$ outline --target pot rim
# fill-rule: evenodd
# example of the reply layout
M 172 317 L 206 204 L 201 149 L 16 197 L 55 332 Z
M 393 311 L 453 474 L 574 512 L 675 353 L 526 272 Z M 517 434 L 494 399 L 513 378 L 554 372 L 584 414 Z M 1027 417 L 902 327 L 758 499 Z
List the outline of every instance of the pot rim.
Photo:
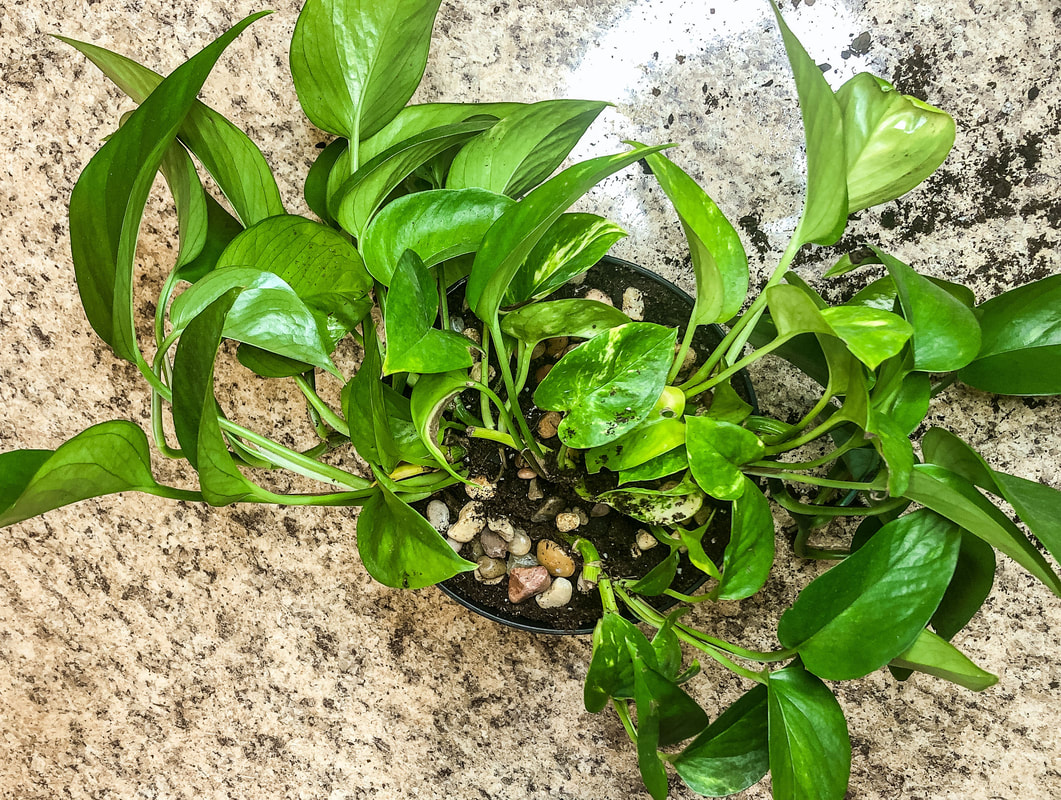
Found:
M 499 612 L 481 605 L 460 595 L 443 582 L 434 585 L 446 595 L 467 609 L 491 621 L 510 628 L 532 633 L 551 635 L 592 635 L 596 626 L 581 628 L 564 628 L 548 627 L 540 623 L 524 621 L 504 616 Z M 632 262 L 606 254 L 596 265 L 613 265 L 625 268 L 637 273 L 659 285 L 692 307 L 695 301 L 692 296 L 669 280 L 646 268 Z M 758 411 L 757 397 L 746 369 L 738 373 L 754 411 Z M 649 599 L 652 606 L 662 613 L 676 605 L 677 600 L 664 596 Z M 713 324 L 705 327 L 712 330 L 720 339 L 724 332 L 720 325 Z M 690 588 L 693 592 L 709 578 L 705 573 L 703 579 Z M 630 620 L 635 621 L 624 607 L 620 612 Z

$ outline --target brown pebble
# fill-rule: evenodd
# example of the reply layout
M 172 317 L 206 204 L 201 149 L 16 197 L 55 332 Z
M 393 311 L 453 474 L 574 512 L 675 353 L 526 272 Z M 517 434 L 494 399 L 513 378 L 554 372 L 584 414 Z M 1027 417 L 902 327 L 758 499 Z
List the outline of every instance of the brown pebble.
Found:
M 590 517 L 602 517 L 607 515 L 611 511 L 611 507 L 605 503 L 596 503 L 590 511 Z
M 580 527 L 581 521 L 577 513 L 569 512 L 565 512 L 557 515 L 555 519 L 555 523 L 558 530 L 565 533 L 570 532 Z
M 495 559 L 500 559 L 507 556 L 507 543 L 496 531 L 486 530 L 480 534 L 480 539 L 485 555 Z
M 510 602 L 514 604 L 521 603 L 546 590 L 552 582 L 548 570 L 543 566 L 515 568 L 509 572 L 508 594 Z
M 557 435 L 558 427 L 562 419 L 561 413 L 554 411 L 549 411 L 539 421 L 537 426 L 539 434 L 543 439 L 551 439 Z
M 569 342 L 568 337 L 558 337 L 548 340 L 546 348 L 546 354 L 550 357 L 554 359 L 558 358 L 564 351 L 567 347 Z
M 538 542 L 536 553 L 539 563 L 548 570 L 549 574 L 555 577 L 571 577 L 575 571 L 575 564 L 573 559 L 555 542 L 548 540 L 542 540 Z
M 539 342 L 533 349 L 531 355 L 531 361 L 536 360 L 544 355 L 546 351 L 546 346 L 545 342 Z
M 518 471 L 517 475 L 520 479 L 529 480 L 535 478 L 537 474 L 533 469 L 527 468 L 523 468 Z
M 540 384 L 544 380 L 551 370 L 554 365 L 547 363 L 538 368 L 535 373 L 535 382 Z
M 477 568 L 475 577 L 482 582 L 499 582 L 505 575 L 507 570 L 507 566 L 505 561 L 494 558 L 484 555 L 477 560 Z

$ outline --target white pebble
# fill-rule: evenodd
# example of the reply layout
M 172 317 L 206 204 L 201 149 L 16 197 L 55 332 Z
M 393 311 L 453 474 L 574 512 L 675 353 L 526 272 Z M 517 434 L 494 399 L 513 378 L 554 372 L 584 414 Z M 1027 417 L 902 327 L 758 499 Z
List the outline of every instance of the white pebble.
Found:
M 638 531 L 636 538 L 637 547 L 642 551 L 651 549 L 657 546 L 659 542 L 651 533 L 643 529 Z
M 474 500 L 490 499 L 494 496 L 497 486 L 484 476 L 473 476 L 470 478 L 471 484 L 464 484 L 466 494 Z
M 644 313 L 644 304 L 643 295 L 641 291 L 633 287 L 628 287 L 624 292 L 622 300 L 622 311 L 633 320 L 638 321 L 643 319 Z
M 457 522 L 450 527 L 448 533 L 450 538 L 463 543 L 469 542 L 482 531 L 486 524 L 483 508 L 480 503 L 472 501 L 468 503 L 461 509 Z
M 564 512 L 557 515 L 555 519 L 555 523 L 558 530 L 562 532 L 569 532 L 578 528 L 581 523 L 578 513 Z
M 429 502 L 426 511 L 427 520 L 438 532 L 443 533 L 448 530 L 450 523 L 450 512 L 448 506 L 441 500 L 436 499 Z
M 565 578 L 559 577 L 554 579 L 549 588 L 535 598 L 541 608 L 557 608 L 567 605 L 571 600 L 573 589 L 571 582 Z
M 506 543 L 511 542 L 515 534 L 515 530 L 509 519 L 505 517 L 492 517 L 487 519 L 487 524 L 490 530 L 498 534 Z
M 508 551 L 511 555 L 520 556 L 525 555 L 530 552 L 532 545 L 532 541 L 528 535 L 521 529 L 516 529 L 512 538 L 508 545 Z
M 589 290 L 585 295 L 586 299 L 603 303 L 609 306 L 614 306 L 614 303 L 610 297 L 600 290 L 595 288 Z

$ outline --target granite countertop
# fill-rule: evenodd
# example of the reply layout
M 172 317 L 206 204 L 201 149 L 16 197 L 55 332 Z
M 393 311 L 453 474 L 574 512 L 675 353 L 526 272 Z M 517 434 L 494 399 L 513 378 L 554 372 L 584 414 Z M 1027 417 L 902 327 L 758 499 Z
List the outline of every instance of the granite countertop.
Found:
M 400 593 L 371 583 L 356 556 L 353 512 L 242 506 L 217 509 L 126 495 L 82 503 L 0 531 L 0 797 L 7 798 L 582 798 L 644 798 L 632 748 L 613 714 L 588 715 L 580 703 L 590 644 L 587 638 L 538 638 L 476 618 L 434 589 Z M 682 0 L 446 0 L 420 101 L 592 97 L 614 102 L 580 150 L 583 155 L 615 149 L 621 139 L 683 143 L 675 155 L 740 227 L 758 279 L 774 265 L 799 209 L 801 137 L 793 89 L 765 1 Z M 52 447 L 91 424 L 115 417 L 148 424 L 149 398 L 143 383 L 94 336 L 79 305 L 67 243 L 66 203 L 79 171 L 130 104 L 79 54 L 46 35 L 57 32 L 102 44 L 166 72 L 258 5 L 247 0 L 27 1 L 0 4 L 0 449 Z M 845 242 L 873 240 L 930 275 L 972 282 L 980 300 L 1023 281 L 1058 272 L 1061 180 L 1061 11 L 1053 0 L 821 0 L 785 1 L 789 21 L 834 85 L 866 67 L 950 111 L 958 120 L 957 146 L 940 174 L 907 199 L 861 215 Z M 851 726 L 854 760 L 849 797 L 864 800 L 1061 797 L 1060 601 L 1002 556 L 995 591 L 957 643 L 1001 681 L 978 695 L 923 675 L 899 685 L 883 671 L 837 689 Z M 303 119 L 291 88 L 285 51 L 299 3 L 282 0 L 221 59 L 203 97 L 251 134 L 271 162 L 290 210 L 303 211 L 300 184 L 323 136 Z M 1000 398 L 954 387 L 937 399 L 930 420 L 959 432 L 999 468 L 1061 488 L 1058 400 Z M 632 233 L 614 252 L 692 287 L 680 231 L 649 178 L 631 169 L 594 192 L 596 206 Z M 765 593 L 752 601 L 696 609 L 700 622 L 751 647 L 771 647 L 771 627 L 809 573 L 783 559 Z M 137 264 L 142 309 L 174 256 L 175 222 L 160 184 L 147 210 Z M 270 432 L 289 395 L 258 385 L 229 393 L 228 403 Z M 743 691 L 739 679 L 708 666 L 695 691 L 712 715 Z M 789 398 L 767 365 L 760 373 L 765 404 L 782 409 Z M 156 456 L 156 468 L 170 482 L 187 482 L 178 466 Z M 812 277 L 831 254 L 819 253 L 799 269 Z M 769 797 L 766 780 L 741 797 Z

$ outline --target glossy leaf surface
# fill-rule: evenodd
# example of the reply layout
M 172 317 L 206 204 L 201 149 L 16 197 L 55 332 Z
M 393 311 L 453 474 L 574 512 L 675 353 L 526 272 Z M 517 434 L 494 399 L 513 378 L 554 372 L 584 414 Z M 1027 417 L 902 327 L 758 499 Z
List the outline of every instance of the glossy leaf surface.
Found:
M 739 312 L 747 294 L 749 278 L 747 257 L 738 234 L 714 202 L 692 178 L 664 155 L 657 153 L 647 157 L 646 161 L 678 215 L 688 243 L 696 282 L 695 302 L 691 317 L 692 324 L 703 325 L 731 319 Z
M 669 489 L 651 489 L 634 487 L 611 490 L 598 496 L 598 501 L 607 503 L 620 512 L 645 523 L 667 526 L 690 519 L 703 506 L 704 494 L 691 480 L 685 479 Z
M 765 583 L 772 567 L 775 551 L 775 540 L 774 524 L 769 502 L 757 485 L 745 475 L 746 487 L 733 504 L 730 540 L 725 549 L 721 580 L 712 595 L 720 600 L 739 600 L 755 594 Z
M 407 102 L 417 87 L 425 69 L 433 26 L 440 0 L 389 0 L 385 4 L 363 0 L 307 0 L 297 20 L 290 47 L 291 72 L 299 100 L 307 116 L 318 128 L 356 142 L 369 137 L 390 121 Z
M 776 5 L 771 2 L 794 76 L 804 125 L 807 163 L 806 203 L 801 219 L 793 238 L 801 242 L 829 245 L 837 241 L 845 229 L 848 205 L 842 109 L 821 71 L 785 23 Z
M 636 704 L 637 726 L 637 738 L 636 745 L 639 769 L 645 786 L 654 800 L 666 800 L 668 793 L 668 780 L 665 766 L 657 751 L 659 744 L 659 732 L 661 704 L 660 699 L 654 695 L 647 679 L 648 668 L 635 647 L 630 646 L 634 681 L 634 697 Z
M 361 163 L 365 163 L 396 144 L 431 129 L 468 121 L 474 118 L 487 118 L 500 119 L 515 111 L 526 106 L 522 103 L 433 103 L 410 105 L 402 108 L 392 120 L 377 133 L 361 143 L 360 152 Z M 351 174 L 349 155 L 345 154 L 339 161 L 337 168 Z
M 902 669 L 908 669 L 932 675 L 957 684 L 974 691 L 982 691 L 998 683 L 998 677 L 976 666 L 972 661 L 946 640 L 927 630 L 923 630 L 912 646 L 891 662 L 893 666 Z
M 178 136 L 213 177 L 243 223 L 248 226 L 268 217 L 284 213 L 278 187 L 270 169 L 261 152 L 245 133 L 220 114 L 200 102 L 194 101 L 178 130 Z M 134 101 L 141 105 L 163 80 L 162 76 L 130 59 L 97 46 L 63 37 L 56 37 L 82 52 Z
M 390 285 L 391 275 L 403 253 L 408 249 L 416 253 L 428 268 L 448 259 L 475 252 L 489 227 L 514 201 L 500 194 L 480 189 L 443 189 L 416 193 L 399 198 L 383 208 L 367 227 L 359 244 L 368 270 L 376 280 L 386 286 Z
M 601 302 L 580 298 L 553 300 L 525 305 L 505 315 L 501 322 L 501 328 L 504 333 L 524 343 L 530 348 L 547 339 L 557 337 L 567 337 L 591 339 L 602 333 L 630 322 L 629 318 L 618 309 Z
M 774 800 L 841 800 L 845 795 L 850 773 L 851 746 L 843 711 L 831 692 L 818 678 L 807 671 L 797 662 L 770 674 L 768 685 L 769 758 Z
M 603 102 L 559 99 L 535 103 L 513 111 L 488 132 L 463 146 L 452 163 L 446 182 L 447 188 L 480 188 L 515 198 L 520 196 L 546 179 L 565 159 L 589 126 L 608 104 Z
M 955 139 L 955 122 L 948 114 L 914 97 L 898 93 L 892 85 L 868 73 L 860 73 L 846 82 L 836 93 L 843 115 L 844 146 L 847 166 L 848 214 L 896 199 L 915 187 L 935 171 L 949 153 Z
M 990 392 L 1012 395 L 1051 395 L 1061 393 L 1061 274 L 1052 276 L 1008 291 L 982 304 L 976 310 L 982 332 L 982 341 L 975 360 L 959 372 L 960 379 L 972 386 Z
M 588 473 L 595 473 L 604 468 L 614 472 L 638 466 L 685 443 L 685 421 L 678 418 L 660 418 L 647 420 L 625 435 L 607 444 L 588 450 L 585 455 L 585 464 Z
M 207 240 L 209 216 L 209 209 L 204 191 L 193 161 L 184 146 L 178 142 L 173 142 L 164 154 L 160 169 L 170 189 L 178 221 L 178 233 L 179 247 L 174 269 L 178 271 L 199 256 Z
M 304 188 L 304 196 L 308 206 L 325 223 L 335 228 L 338 224 L 329 211 L 328 196 L 328 186 L 332 171 L 337 162 L 346 151 L 349 143 L 346 139 L 338 138 L 329 143 L 318 155 L 314 161 L 306 177 Z
M 244 20 L 176 70 L 131 114 L 125 124 L 106 142 L 81 173 L 70 199 L 71 246 L 78 286 L 85 312 L 96 333 L 121 357 L 131 362 L 143 361 L 136 343 L 132 307 L 132 282 L 136 235 L 155 174 L 214 64 L 233 39 L 262 14 Z
M 768 711 L 767 686 L 757 685 L 734 703 L 681 752 L 672 762 L 681 779 L 696 793 L 709 797 L 723 797 L 744 790 L 759 781 L 769 769 Z
M 906 650 L 931 618 L 950 581 L 958 556 L 960 537 L 958 526 L 938 515 L 924 509 L 889 523 L 853 554 L 810 583 L 779 621 L 778 638 L 785 647 L 796 648 L 807 669 L 825 679 L 842 680 L 863 677 Z
M 383 367 L 385 376 L 396 372 L 443 373 L 471 366 L 474 361 L 471 351 L 474 344 L 461 334 L 433 327 L 439 308 L 439 296 L 437 283 L 417 255 L 408 249 L 396 265 L 387 299 L 387 313 L 385 319 L 387 346 Z
M 561 441 L 572 447 L 585 448 L 600 445 L 617 438 L 632 429 L 648 415 L 664 388 L 676 338 L 676 331 L 656 324 L 634 322 L 614 328 L 595 337 L 563 357 L 534 391 L 534 401 L 540 408 L 568 412 L 558 428 Z
M 691 472 L 697 483 L 706 493 L 720 500 L 734 500 L 741 496 L 749 484 L 738 466 L 763 458 L 765 444 L 753 433 L 738 425 L 706 417 L 687 416 L 686 442 Z

